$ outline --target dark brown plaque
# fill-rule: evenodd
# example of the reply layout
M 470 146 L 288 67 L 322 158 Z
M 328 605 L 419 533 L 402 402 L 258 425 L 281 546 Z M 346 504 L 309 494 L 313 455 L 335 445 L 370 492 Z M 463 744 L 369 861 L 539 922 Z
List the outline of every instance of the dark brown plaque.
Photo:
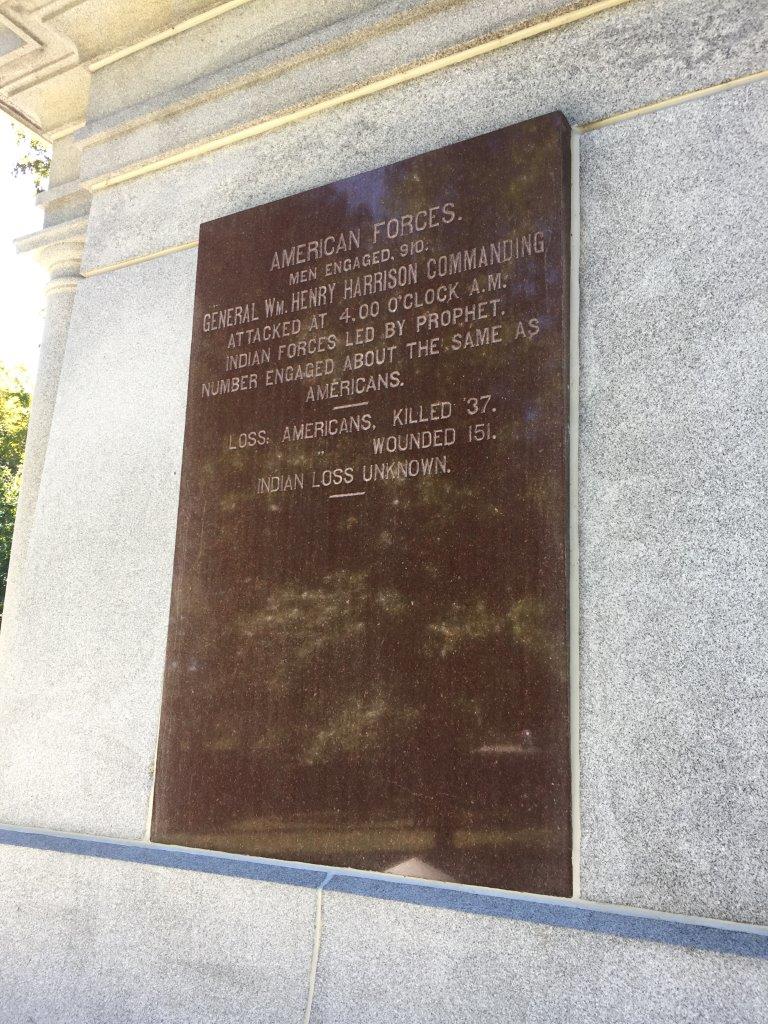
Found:
M 562 895 L 571 893 L 567 571 L 567 465 L 569 128 L 562 114 L 551 114 L 201 226 L 181 490 L 152 834 L 155 841 Z

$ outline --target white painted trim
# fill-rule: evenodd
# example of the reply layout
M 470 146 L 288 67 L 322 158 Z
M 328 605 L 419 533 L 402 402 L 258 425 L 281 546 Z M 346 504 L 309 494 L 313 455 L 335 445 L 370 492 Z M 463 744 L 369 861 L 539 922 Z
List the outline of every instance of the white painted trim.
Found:
M 583 134 L 614 125 L 618 123 L 674 106 L 700 99 L 759 81 L 768 78 L 768 69 L 752 73 L 720 83 L 694 90 L 623 112 L 617 113 L 579 127 L 578 131 Z

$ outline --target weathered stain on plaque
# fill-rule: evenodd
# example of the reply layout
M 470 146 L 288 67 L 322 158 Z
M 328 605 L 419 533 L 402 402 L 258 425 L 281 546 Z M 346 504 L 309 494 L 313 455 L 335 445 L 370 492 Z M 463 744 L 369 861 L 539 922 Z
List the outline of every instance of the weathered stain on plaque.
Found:
M 152 836 L 157 841 L 561 895 L 571 893 L 567 606 L 568 124 L 555 113 L 201 226 L 185 441 Z

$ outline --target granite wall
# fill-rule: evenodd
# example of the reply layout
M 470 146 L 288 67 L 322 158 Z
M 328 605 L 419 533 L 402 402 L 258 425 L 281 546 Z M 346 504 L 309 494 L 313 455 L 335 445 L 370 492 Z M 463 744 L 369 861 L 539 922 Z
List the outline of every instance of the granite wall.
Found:
M 35 416 L 51 427 L 33 454 L 40 477 L 12 589 L 13 625 L 0 634 L 0 844 L 0 1020 L 315 1021 L 763 1021 L 768 1003 L 768 771 L 764 722 L 768 710 L 765 397 L 768 373 L 765 186 L 768 83 L 758 77 L 766 32 L 759 5 L 720 0 L 647 0 L 582 6 L 558 22 L 555 4 L 531 1 L 510 11 L 494 3 L 335 3 L 324 12 L 303 0 L 274 24 L 251 3 L 93 73 L 89 122 L 78 132 L 84 185 L 93 191 L 84 256 L 55 388 L 42 390 Z M 578 614 L 578 704 L 574 708 L 578 887 L 575 901 L 538 900 L 271 865 L 254 859 L 169 852 L 147 844 L 173 558 L 198 223 L 555 109 L 574 124 L 578 317 L 574 319 L 578 532 L 574 609 Z M 409 77 L 411 67 L 473 47 L 471 55 Z

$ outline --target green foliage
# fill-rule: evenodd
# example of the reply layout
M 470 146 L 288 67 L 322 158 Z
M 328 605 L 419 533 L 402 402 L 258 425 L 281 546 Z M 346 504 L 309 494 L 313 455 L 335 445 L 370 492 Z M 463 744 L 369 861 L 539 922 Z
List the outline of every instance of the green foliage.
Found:
M 0 619 L 4 602 L 13 530 L 16 513 L 29 417 L 30 396 L 19 377 L 12 374 L 0 363 Z
M 51 159 L 47 145 L 40 139 L 34 136 L 26 134 L 23 130 L 17 129 L 16 135 L 19 148 L 21 152 L 12 172 L 15 177 L 31 175 L 37 194 L 42 192 L 49 176 Z

